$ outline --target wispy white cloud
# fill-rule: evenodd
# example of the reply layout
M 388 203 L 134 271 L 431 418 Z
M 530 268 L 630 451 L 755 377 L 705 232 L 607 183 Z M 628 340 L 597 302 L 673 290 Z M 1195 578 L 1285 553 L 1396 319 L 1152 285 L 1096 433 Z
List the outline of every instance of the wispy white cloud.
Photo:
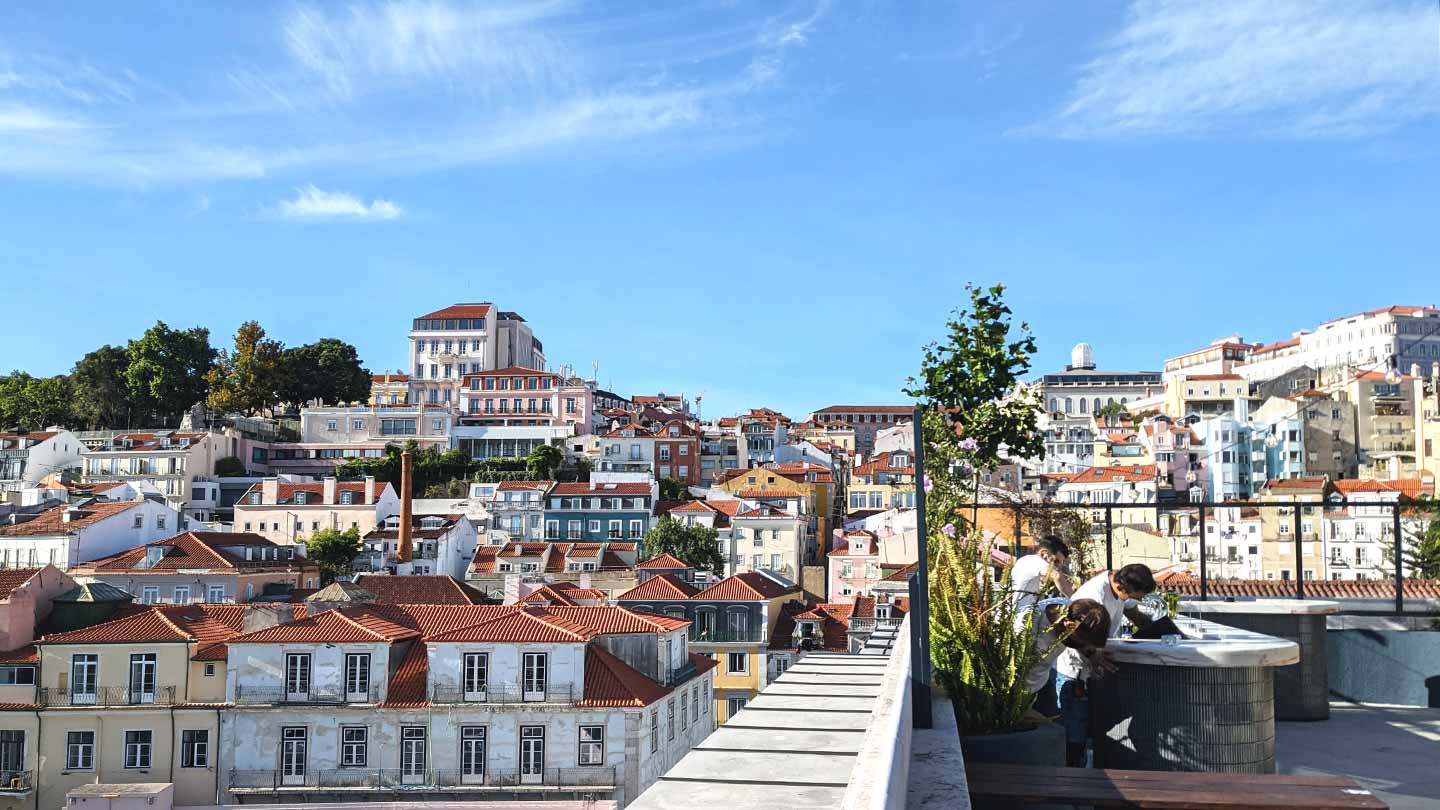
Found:
M 747 66 L 746 73 L 751 85 L 758 87 L 773 83 L 779 78 L 783 70 L 788 50 L 802 48 L 808 45 L 815 29 L 830 8 L 830 0 L 818 0 L 799 18 L 778 17 L 771 20 L 761 30 L 757 39 L 756 52 Z
M 1085 65 L 1067 103 L 1054 116 L 1020 132 L 1078 138 L 1160 135 L 1192 136 L 1219 133 L 1295 138 L 1364 136 L 1440 113 L 1440 69 L 1436 49 L 1437 10 L 1433 2 L 1414 0 L 1237 0 L 1225 3 L 1196 3 L 1185 0 L 1134 0 L 1120 32 L 1105 43 L 1099 56 Z
M 0 105 L 0 132 L 23 132 L 28 133 L 77 129 L 86 126 L 84 122 L 62 115 L 20 104 Z
M 400 206 L 388 200 L 377 198 L 367 203 L 357 196 L 343 192 L 323 190 L 311 184 L 295 189 L 295 198 L 280 201 L 274 210 L 275 214 L 284 219 L 295 221 L 386 221 L 398 219 L 403 212 Z

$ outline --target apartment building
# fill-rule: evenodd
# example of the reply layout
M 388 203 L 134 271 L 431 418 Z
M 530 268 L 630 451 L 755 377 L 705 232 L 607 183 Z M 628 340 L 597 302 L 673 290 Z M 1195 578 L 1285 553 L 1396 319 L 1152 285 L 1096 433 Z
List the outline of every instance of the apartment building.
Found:
M 1207 450 L 1194 430 L 1186 423 L 1177 424 L 1168 417 L 1161 415 L 1144 421 L 1137 433 L 1137 438 L 1150 462 L 1155 465 L 1157 476 L 1162 479 L 1172 488 L 1182 492 L 1190 491 L 1190 497 L 1202 497 L 1206 489 Z
M 702 590 L 671 573 L 653 577 L 614 599 L 616 604 L 647 615 L 658 615 L 687 620 L 692 651 L 714 658 L 717 664 L 714 675 L 714 711 L 717 722 L 721 723 L 737 712 L 769 683 L 769 653 L 771 640 L 786 603 L 800 598 L 801 591 L 793 584 L 759 572 L 745 572 L 728 577 Z
M 700 470 L 700 485 L 708 487 L 728 471 L 739 468 L 739 441 L 733 430 L 733 426 L 727 429 L 718 423 L 701 425 Z
M 733 428 L 737 439 L 737 449 L 742 466 L 759 466 L 776 461 L 775 448 L 788 442 L 788 430 L 791 420 L 783 414 L 768 408 L 755 408 L 736 418 Z
M 19 522 L 0 525 L 0 568 L 38 567 L 49 564 L 63 570 L 170 536 L 180 527 L 181 514 L 156 500 L 108 501 L 86 498 L 70 504 L 57 505 L 31 515 L 16 514 Z
M 545 497 L 556 484 L 552 481 L 505 481 L 495 485 L 495 490 L 489 501 L 489 509 L 491 516 L 491 543 L 498 541 L 538 541 L 544 539 L 543 523 L 545 510 Z
M 599 459 L 595 468 L 601 472 L 642 473 L 656 478 L 656 437 L 651 430 L 637 423 L 620 426 L 602 435 L 599 441 Z
M 807 422 L 814 423 L 827 429 L 833 426 L 854 430 L 852 451 L 866 456 L 873 451 L 875 438 L 877 433 L 898 423 L 912 421 L 915 408 L 907 405 L 831 405 L 813 412 L 808 417 Z M 838 441 L 845 442 L 847 437 L 837 436 Z
M 1337 480 L 1331 482 L 1332 489 L 1323 517 L 1325 578 L 1331 580 L 1379 580 L 1393 578 L 1394 566 L 1388 555 L 1393 553 L 1395 534 L 1394 510 L 1388 504 L 1399 505 L 1423 496 L 1433 496 L 1435 491 L 1433 481 L 1427 483 L 1417 479 L 1391 481 L 1371 480 Z M 1415 517 L 1401 512 L 1401 536 L 1412 536 L 1422 530 Z
M 1215 508 L 1208 513 L 1205 531 L 1206 554 L 1213 554 L 1212 561 L 1208 563 L 1210 575 L 1220 579 L 1263 579 L 1262 537 L 1265 524 L 1257 507 L 1234 504 Z
M 386 373 L 372 375 L 372 385 L 368 403 L 372 406 L 393 406 L 409 404 L 410 375 L 400 372 L 384 372 Z
M 547 505 L 544 513 L 545 539 L 594 542 L 622 539 L 637 543 L 649 529 L 658 492 L 658 485 L 652 479 L 650 483 L 557 483 L 546 496 Z
M 847 514 L 852 515 L 864 511 L 881 511 L 893 508 L 913 508 L 915 501 L 915 473 L 913 453 L 901 451 L 874 454 L 873 458 L 851 470 L 848 491 Z
M 424 606 L 350 605 L 327 610 L 311 602 L 306 618 L 228 639 L 227 697 L 235 706 L 225 714 L 221 751 L 226 797 L 241 804 L 283 801 L 345 801 L 357 791 L 411 801 L 456 801 L 476 798 L 610 800 L 623 807 L 711 732 L 712 661 L 689 651 L 686 620 L 642 615 L 616 607 Z
M 514 367 L 543 370 L 545 366 L 543 348 L 528 324 L 517 313 L 500 311 L 491 303 L 461 303 L 414 318 L 409 336 L 409 355 L 412 359 L 410 386 L 411 402 L 435 404 L 458 402 L 459 383 L 465 375 Z
M 505 367 L 463 375 L 458 393 L 458 406 L 462 423 L 470 426 L 493 427 L 568 427 L 568 435 L 584 435 L 590 433 L 593 398 L 591 389 L 580 380 L 569 380 L 557 374 L 523 367 Z
M 563 583 L 601 590 L 609 594 L 621 593 L 636 585 L 637 543 L 604 541 L 599 543 L 578 543 L 556 542 L 530 543 L 512 542 L 499 547 L 479 546 L 466 576 L 466 582 L 496 599 L 518 598 L 519 580 L 540 581 L 552 585 Z
M 235 603 L 252 601 L 256 596 L 299 588 L 318 588 L 319 570 L 291 545 L 278 545 L 256 533 L 187 531 L 72 567 L 71 576 L 80 583 L 103 583 L 134 595 L 143 604 Z
M 1415 418 L 1416 410 L 1415 392 L 1415 378 L 1376 372 L 1364 372 L 1345 382 L 1342 394 L 1356 406 L 1356 425 L 1360 447 L 1360 462 L 1359 477 L 1365 479 L 1391 480 L 1418 477 Z
M 1418 374 L 1412 375 L 1411 383 L 1414 406 L 1417 475 L 1433 481 L 1440 477 L 1440 366 L 1435 366 L 1429 379 Z
M 679 420 L 672 420 L 659 425 L 653 430 L 654 474 L 657 479 L 671 478 L 689 486 L 699 486 L 701 477 L 700 460 L 701 433 L 687 423 Z M 604 460 L 603 449 L 606 445 L 602 441 L 602 464 Z
M 1096 412 L 1110 405 L 1124 406 L 1160 391 L 1163 384 L 1160 373 L 1145 371 L 1099 371 L 1090 344 L 1081 343 L 1072 348 L 1070 364 L 1061 372 L 1043 375 L 1035 385 L 1043 410 L 1038 424 L 1045 433 L 1046 456 L 1042 469 L 1047 472 L 1070 472 L 1096 465 L 1092 455 L 1094 436 L 1091 419 Z
M 75 435 L 61 427 L 48 430 L 24 432 L 0 432 L 0 492 L 32 487 L 50 476 L 81 468 L 83 445 Z
M 1257 500 L 1262 504 L 1277 502 L 1299 502 L 1297 524 L 1297 507 L 1260 508 L 1262 543 L 1262 567 L 1266 579 L 1291 581 L 1303 575 L 1306 580 L 1324 577 L 1323 522 L 1324 503 L 1334 490 L 1331 481 L 1323 476 L 1269 481 L 1262 489 Z M 1297 532 L 1299 541 L 1297 558 Z
M 477 548 L 478 536 L 473 524 L 462 514 L 443 515 L 411 515 L 412 558 L 408 569 L 402 569 L 398 554 L 401 519 L 399 515 L 388 515 L 373 529 L 362 535 L 363 550 L 351 565 L 356 572 L 373 572 L 404 573 L 421 576 L 437 575 L 463 579 Z
M 234 525 L 238 531 L 255 533 L 277 543 L 301 543 L 313 532 L 323 529 L 356 529 L 362 536 L 372 530 L 386 518 L 399 513 L 401 504 L 393 486 L 367 477 L 361 482 L 340 482 L 333 478 L 313 483 L 294 483 L 268 477 L 249 488 L 234 505 Z
M 228 454 L 224 437 L 215 433 L 190 431 L 120 432 L 93 448 L 82 452 L 84 481 L 91 483 L 143 479 L 154 483 L 164 495 L 169 506 L 198 521 L 209 521 L 218 507 L 218 487 L 195 487 L 197 481 L 214 482 L 215 461 Z
M 386 445 L 414 440 L 421 446 L 448 448 L 454 419 L 449 408 L 407 404 L 305 408 L 300 413 L 301 444 L 346 449 L 371 450 L 367 452 L 315 456 L 322 458 L 380 457 Z

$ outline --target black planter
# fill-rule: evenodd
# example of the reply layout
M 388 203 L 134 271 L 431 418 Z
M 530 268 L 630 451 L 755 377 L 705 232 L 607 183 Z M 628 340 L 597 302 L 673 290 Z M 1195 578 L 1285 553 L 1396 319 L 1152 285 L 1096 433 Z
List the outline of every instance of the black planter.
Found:
M 1049 723 L 1030 729 L 989 735 L 961 736 L 962 755 L 967 763 L 1009 764 L 1063 767 L 1065 763 L 1065 733 L 1063 727 L 1057 723 Z

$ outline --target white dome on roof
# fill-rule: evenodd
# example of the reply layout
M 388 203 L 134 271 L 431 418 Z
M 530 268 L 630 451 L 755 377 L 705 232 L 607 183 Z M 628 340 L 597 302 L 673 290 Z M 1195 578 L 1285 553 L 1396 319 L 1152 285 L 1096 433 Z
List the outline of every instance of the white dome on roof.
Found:
M 1095 365 L 1093 349 L 1090 344 L 1082 342 L 1075 345 L 1071 353 L 1071 360 L 1070 367 L 1073 369 L 1095 369 Z

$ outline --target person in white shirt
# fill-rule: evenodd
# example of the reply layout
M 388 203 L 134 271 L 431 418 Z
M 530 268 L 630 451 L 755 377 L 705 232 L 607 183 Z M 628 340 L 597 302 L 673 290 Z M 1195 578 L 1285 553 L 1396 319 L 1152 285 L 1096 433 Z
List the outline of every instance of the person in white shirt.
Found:
M 1053 534 L 1040 538 L 1037 551 L 1019 558 L 1012 566 L 1010 574 L 1010 592 L 1014 600 L 1014 620 L 1018 630 L 1039 600 L 1047 595 L 1052 584 L 1061 596 L 1070 597 L 1075 587 L 1074 580 L 1067 572 L 1070 556 L 1069 548 L 1062 539 Z M 1053 669 L 1045 685 L 1037 691 L 1035 709 L 1046 716 L 1053 716 L 1059 711 Z
M 1056 689 L 1060 712 L 1067 731 L 1067 763 L 1073 767 L 1083 766 L 1089 731 L 1089 700 L 1085 682 L 1092 674 L 1094 668 L 1105 670 L 1111 666 L 1103 656 L 1087 657 L 1068 647 L 1056 661 Z M 1143 564 L 1130 564 L 1112 572 L 1104 572 L 1093 577 L 1075 590 L 1071 600 L 1092 600 L 1100 603 L 1109 617 L 1109 638 L 1119 637 L 1123 628 L 1123 619 L 1128 618 L 1140 629 L 1149 624 L 1151 618 L 1127 602 L 1140 600 L 1157 589 L 1151 570 Z

